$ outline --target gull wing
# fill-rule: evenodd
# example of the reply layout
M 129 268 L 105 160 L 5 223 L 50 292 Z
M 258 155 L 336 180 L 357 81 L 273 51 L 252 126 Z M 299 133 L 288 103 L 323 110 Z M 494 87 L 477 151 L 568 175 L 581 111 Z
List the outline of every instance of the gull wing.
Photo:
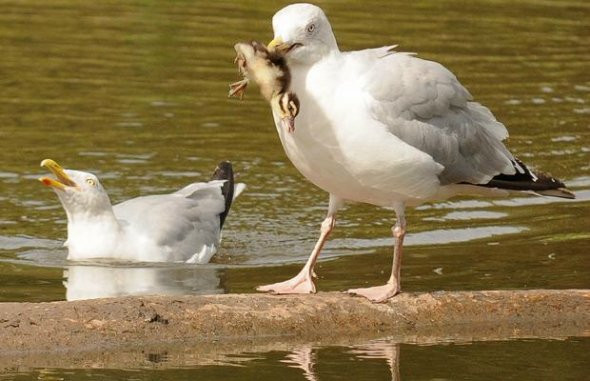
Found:
M 222 181 L 213 181 L 209 183 L 198 183 L 192 184 L 173 194 L 138 197 L 114 206 L 115 215 L 124 225 L 135 231 L 136 236 L 155 241 L 162 251 L 169 254 L 167 260 L 206 263 L 215 252 L 220 240 L 220 220 L 219 215 L 225 210 L 225 201 L 221 191 Z
M 478 184 L 485 183 L 499 173 L 510 174 L 515 173 L 513 157 L 502 142 L 509 135 L 503 124 L 497 121 L 489 109 L 473 101 L 469 93 L 452 73 L 440 64 L 415 57 L 411 54 L 394 52 L 392 48 L 387 47 L 347 53 L 348 67 L 357 74 L 351 78 L 357 78 L 359 87 L 365 91 L 365 100 L 373 118 L 386 126 L 389 131 L 404 142 L 431 156 L 436 162 L 444 166 L 444 170 L 438 175 L 441 185 L 464 182 Z

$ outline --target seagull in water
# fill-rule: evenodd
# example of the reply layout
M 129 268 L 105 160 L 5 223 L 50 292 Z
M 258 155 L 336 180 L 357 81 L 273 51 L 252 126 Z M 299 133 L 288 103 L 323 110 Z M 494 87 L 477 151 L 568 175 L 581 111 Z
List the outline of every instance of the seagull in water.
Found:
M 363 202 L 393 209 L 397 220 L 391 231 L 395 240 L 391 276 L 385 285 L 348 290 L 351 294 L 361 295 L 375 302 L 383 302 L 400 292 L 400 274 L 403 241 L 406 233 L 405 208 L 461 194 L 490 195 L 504 195 L 511 191 L 527 191 L 556 197 L 575 198 L 560 180 L 541 173 L 532 171 L 510 153 L 502 142 L 509 136 L 505 126 L 495 118 L 488 108 L 476 102 L 453 74 L 439 63 L 418 58 L 410 53 L 397 52 L 393 46 L 346 52 L 340 52 L 328 18 L 319 7 L 309 4 L 292 4 L 278 11 L 272 19 L 274 38 L 268 48 L 284 52 L 292 77 L 290 90 L 297 95 L 300 105 L 296 131 L 290 134 L 281 127 L 280 116 L 273 110 L 274 121 L 285 152 L 296 168 L 311 182 L 329 193 L 328 214 L 321 225 L 320 236 L 305 266 L 295 277 L 283 282 L 258 287 L 259 291 L 281 294 L 315 292 L 313 269 L 321 249 L 335 225 L 336 214 L 345 201 Z
M 212 181 L 193 183 L 173 193 L 138 197 L 112 206 L 108 195 L 96 176 L 86 172 L 65 169 L 49 158 L 41 161 L 41 166 L 47 168 L 55 177 L 40 177 L 40 182 L 54 190 L 67 214 L 68 226 L 68 238 L 64 245 L 68 247 L 68 260 L 112 259 L 129 261 L 207 263 L 216 252 L 220 243 L 222 228 L 233 200 L 245 189 L 245 184 L 236 184 L 234 189 L 233 169 L 229 162 L 221 162 L 214 172 Z

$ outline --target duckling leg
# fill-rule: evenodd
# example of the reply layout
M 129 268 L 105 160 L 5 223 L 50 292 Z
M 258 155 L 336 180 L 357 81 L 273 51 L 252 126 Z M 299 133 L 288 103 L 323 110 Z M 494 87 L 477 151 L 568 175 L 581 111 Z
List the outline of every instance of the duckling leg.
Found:
M 321 225 L 320 236 L 307 262 L 300 272 L 294 277 L 286 281 L 257 287 L 257 291 L 270 292 L 276 294 L 293 294 L 316 293 L 316 288 L 312 278 L 315 276 L 313 269 L 324 244 L 334 227 L 335 223 L 335 216 L 336 212 L 343 204 L 342 200 L 330 194 L 330 198 L 328 214 Z
M 295 129 L 295 124 L 294 117 L 288 116 L 286 116 L 281 118 L 281 123 L 282 127 L 286 129 L 289 133 L 293 133 Z
M 244 94 L 249 82 L 248 79 L 243 79 L 243 80 L 233 83 L 229 85 L 230 88 L 228 96 L 229 97 L 235 96 L 240 98 L 241 99 L 243 98 Z
M 293 133 L 295 129 L 295 118 L 299 112 L 300 103 L 298 97 L 292 92 L 288 92 L 279 96 L 278 102 L 278 107 L 280 111 L 281 120 L 281 124 L 283 128 L 287 129 L 288 133 Z

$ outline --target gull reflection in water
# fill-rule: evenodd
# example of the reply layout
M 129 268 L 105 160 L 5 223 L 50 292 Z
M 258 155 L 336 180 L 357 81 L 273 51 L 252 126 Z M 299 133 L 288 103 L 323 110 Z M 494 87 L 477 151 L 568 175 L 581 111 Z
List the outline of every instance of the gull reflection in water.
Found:
M 87 265 L 70 265 L 64 271 L 64 285 L 66 289 L 66 301 L 76 300 L 137 295 L 176 295 L 199 294 L 215 294 L 224 292 L 220 285 L 221 281 L 218 273 L 218 269 L 209 267 L 118 267 Z
M 371 341 L 367 343 L 350 347 L 348 352 L 359 359 L 382 359 L 386 361 L 390 370 L 392 381 L 400 381 L 399 363 L 400 353 L 400 345 L 389 339 L 380 339 Z M 293 368 L 301 369 L 306 380 L 309 381 L 318 381 L 319 379 L 315 370 L 315 366 L 317 362 L 317 354 L 311 344 L 307 344 L 298 346 L 288 354 L 282 362 Z
M 400 381 L 399 363 L 400 349 L 399 344 L 387 339 L 380 339 L 371 341 L 365 344 L 352 347 L 349 353 L 350 353 L 361 359 L 385 359 L 390 369 L 392 381 Z
M 280 361 L 289 365 L 289 367 L 301 369 L 303 372 L 304 376 L 307 381 L 317 381 L 318 379 L 315 373 L 314 368 L 316 360 L 315 357 L 315 353 L 313 353 L 313 348 L 311 344 L 297 346 L 291 353 L 287 354 L 285 359 Z

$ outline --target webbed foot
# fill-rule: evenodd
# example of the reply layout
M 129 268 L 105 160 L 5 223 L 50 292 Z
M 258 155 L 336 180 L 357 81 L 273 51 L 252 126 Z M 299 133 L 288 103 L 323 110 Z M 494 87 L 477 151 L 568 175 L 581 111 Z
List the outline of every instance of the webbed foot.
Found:
M 229 85 L 230 91 L 229 89 L 228 97 L 238 97 L 241 99 L 243 98 L 245 91 L 248 85 L 248 79 L 243 79 L 243 80 L 233 83 Z

